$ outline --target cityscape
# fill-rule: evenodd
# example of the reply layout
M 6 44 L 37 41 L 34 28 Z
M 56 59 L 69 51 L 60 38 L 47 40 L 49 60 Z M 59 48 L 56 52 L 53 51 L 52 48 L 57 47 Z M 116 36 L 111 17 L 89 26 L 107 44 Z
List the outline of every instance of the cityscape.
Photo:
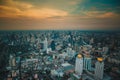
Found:
M 120 0 L 0 0 L 0 80 L 120 80 Z
M 119 30 L 117 31 L 96 31 L 69 30 L 23 30 L 19 31 L 15 30 L 17 31 L 0 31 L 0 80 L 120 80 L 120 34 Z

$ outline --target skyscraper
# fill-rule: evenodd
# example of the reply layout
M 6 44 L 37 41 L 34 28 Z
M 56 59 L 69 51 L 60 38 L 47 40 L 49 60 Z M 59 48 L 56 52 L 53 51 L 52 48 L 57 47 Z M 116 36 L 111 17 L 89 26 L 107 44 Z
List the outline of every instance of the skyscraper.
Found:
M 53 52 L 55 49 L 55 41 L 53 39 L 50 45 Z
M 48 43 L 47 38 L 45 38 L 44 43 L 44 50 L 46 51 L 48 47 Z
M 104 69 L 104 65 L 103 58 L 97 58 L 98 61 L 95 63 L 95 79 L 98 80 L 102 80 L 103 78 Z
M 9 66 L 12 66 L 12 60 L 13 56 L 11 54 L 9 57 Z
M 72 48 L 68 47 L 67 50 L 67 54 L 70 56 L 72 53 Z
M 91 71 L 91 57 L 88 55 L 84 55 L 83 66 L 85 70 L 87 70 Z
M 16 61 L 14 56 L 12 55 L 10 55 L 9 64 L 9 66 L 13 67 L 11 66 L 16 66 Z
M 82 55 L 78 54 L 78 56 L 76 58 L 75 68 L 75 72 L 80 75 L 82 75 L 83 69 L 83 60 Z

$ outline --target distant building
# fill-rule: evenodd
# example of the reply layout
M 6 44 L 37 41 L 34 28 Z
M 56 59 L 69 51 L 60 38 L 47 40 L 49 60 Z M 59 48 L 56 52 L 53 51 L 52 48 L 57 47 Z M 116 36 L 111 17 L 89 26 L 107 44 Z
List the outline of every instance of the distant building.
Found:
M 103 54 L 107 54 L 109 50 L 109 48 L 107 47 L 103 47 Z
M 76 53 L 74 49 L 73 51 L 73 49 L 68 47 L 66 51 L 67 51 L 67 55 L 70 57 L 73 57 L 75 54 Z
M 95 64 L 95 79 L 98 80 L 102 80 L 103 79 L 104 69 L 104 63 L 102 58 L 98 58 L 97 60 L 98 60 Z
M 53 52 L 55 49 L 55 41 L 53 40 L 50 45 L 50 46 Z
M 9 66 L 12 66 L 12 60 L 13 56 L 11 54 L 9 57 Z
M 45 38 L 44 43 L 44 50 L 46 51 L 48 47 L 48 43 L 47 38 Z
M 94 38 L 91 38 L 89 42 L 89 44 L 93 44 L 94 42 Z
M 82 75 L 83 69 L 83 60 L 82 55 L 78 54 L 77 58 L 76 59 L 75 67 L 75 71 L 77 74 Z
M 51 48 L 47 48 L 47 54 L 50 54 L 48 53 L 52 51 L 52 49 Z
M 70 55 L 72 51 L 72 48 L 68 47 L 67 50 L 67 54 Z
M 16 66 L 16 60 L 14 56 L 12 55 L 10 55 L 9 64 L 9 66 L 13 67 L 11 66 Z

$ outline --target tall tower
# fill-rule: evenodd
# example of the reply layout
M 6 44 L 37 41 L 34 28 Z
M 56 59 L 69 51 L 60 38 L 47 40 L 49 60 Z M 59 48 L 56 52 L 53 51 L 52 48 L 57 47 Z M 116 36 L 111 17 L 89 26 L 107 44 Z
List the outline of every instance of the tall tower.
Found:
M 67 49 L 67 53 L 69 56 L 72 52 L 72 48 L 68 47 Z
M 103 79 L 104 69 L 104 65 L 103 58 L 97 58 L 98 61 L 95 63 L 95 79 L 98 80 L 102 80 Z
M 79 74 L 80 75 L 82 75 L 83 69 L 83 60 L 82 55 L 78 54 L 78 56 L 76 58 L 75 68 L 75 72 Z
M 16 66 L 16 63 L 15 56 L 11 55 L 10 54 L 9 65 L 9 66 L 13 67 L 11 66 Z
M 85 70 L 87 70 L 91 71 L 91 59 L 90 55 L 85 55 L 84 58 L 83 63 L 84 65 L 83 66 Z
M 13 67 L 12 66 L 12 61 L 13 57 L 10 53 L 9 60 L 9 66 Z
M 44 43 L 44 50 L 47 50 L 48 46 L 48 43 L 47 38 L 45 38 Z

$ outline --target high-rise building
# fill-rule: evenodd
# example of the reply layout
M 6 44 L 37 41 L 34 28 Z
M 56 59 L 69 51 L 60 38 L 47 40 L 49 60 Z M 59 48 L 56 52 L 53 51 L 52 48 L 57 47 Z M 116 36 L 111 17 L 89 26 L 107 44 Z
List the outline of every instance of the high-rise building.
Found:
M 12 62 L 12 66 L 16 66 L 16 61 L 15 57 L 13 57 Z
M 44 43 L 44 50 L 47 50 L 48 46 L 48 43 L 47 38 L 45 38 Z
M 75 68 L 75 72 L 80 75 L 82 75 L 83 69 L 83 60 L 82 55 L 78 54 L 78 56 L 76 58 Z
M 9 66 L 12 66 L 12 60 L 13 56 L 11 54 L 9 57 Z
M 95 63 L 95 79 L 98 80 L 102 80 L 103 79 L 104 69 L 104 65 L 103 58 L 97 58 L 98 61 Z
M 91 71 L 91 59 L 90 55 L 84 55 L 83 64 L 84 69 L 87 70 Z
M 55 42 L 56 41 L 52 40 L 50 46 L 53 52 L 55 49 Z
M 9 64 L 9 66 L 13 67 L 11 66 L 16 66 L 16 60 L 14 56 L 12 55 L 10 55 Z
M 109 48 L 107 47 L 103 47 L 103 54 L 107 54 L 109 50 Z
M 68 56 L 71 56 L 73 52 L 72 53 L 72 48 L 69 47 L 68 46 L 67 51 Z

